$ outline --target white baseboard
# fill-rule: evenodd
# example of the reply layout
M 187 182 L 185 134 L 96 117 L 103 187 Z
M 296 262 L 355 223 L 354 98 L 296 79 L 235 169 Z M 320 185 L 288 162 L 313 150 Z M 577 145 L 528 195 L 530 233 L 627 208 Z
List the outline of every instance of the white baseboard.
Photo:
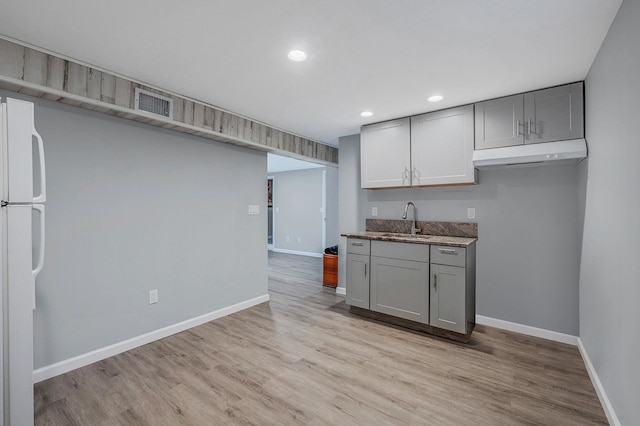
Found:
M 265 302 L 270 300 L 269 293 L 261 296 L 238 303 L 188 320 L 169 326 L 117 343 L 65 360 L 34 370 L 33 377 L 34 384 L 110 357 L 180 332 L 205 323 L 240 311 Z
M 581 339 L 582 338 L 578 338 L 578 348 L 585 364 L 588 373 L 604 411 L 610 424 L 614 426 L 620 426 L 621 424 L 616 414 L 607 395 L 595 369 L 589 357 Z
M 346 288 L 344 287 L 336 287 L 336 294 L 339 295 L 346 296 Z
M 574 346 L 578 344 L 578 337 L 571 335 L 534 327 L 484 316 L 476 315 L 476 323 L 502 329 L 519 333 L 531 336 L 538 337 L 562 343 L 570 344 Z
M 275 247 L 271 250 L 274 252 L 289 254 L 299 255 L 312 257 L 321 258 L 323 257 L 323 253 L 319 253 L 307 252 L 291 250 L 275 248 Z

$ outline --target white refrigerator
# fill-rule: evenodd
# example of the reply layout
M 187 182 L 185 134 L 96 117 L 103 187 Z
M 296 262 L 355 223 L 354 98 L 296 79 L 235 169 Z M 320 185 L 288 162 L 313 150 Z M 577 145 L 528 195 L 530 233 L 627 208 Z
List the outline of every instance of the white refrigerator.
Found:
M 44 255 L 44 229 L 45 212 L 43 204 L 46 200 L 45 168 L 42 138 L 37 133 L 34 126 L 34 105 L 29 102 L 8 98 L 0 101 L 0 132 L 2 143 L 0 151 L 0 176 L 1 214 L 0 239 L 1 277 L 2 283 L 0 329 L 2 344 L 0 370 L 2 377 L 0 416 L 3 425 L 33 425 L 34 418 L 33 373 L 33 311 L 35 307 L 35 280 L 43 265 Z

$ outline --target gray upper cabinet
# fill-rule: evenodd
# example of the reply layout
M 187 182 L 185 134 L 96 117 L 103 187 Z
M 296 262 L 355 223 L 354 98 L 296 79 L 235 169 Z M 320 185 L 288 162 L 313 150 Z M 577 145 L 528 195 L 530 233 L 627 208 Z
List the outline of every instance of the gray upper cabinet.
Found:
M 446 185 L 451 184 L 467 184 L 477 182 L 477 177 L 472 161 L 474 146 L 474 105 L 469 105 L 461 107 L 444 110 L 411 117 L 411 148 L 412 186 Z
M 385 122 L 363 126 L 361 132 L 361 187 L 366 188 L 386 188 L 410 186 L 410 118 L 404 118 Z
M 523 95 L 518 95 L 477 103 L 475 106 L 475 149 L 481 149 L 520 145 L 524 144 L 523 122 L 524 110 Z
M 477 175 L 472 162 L 474 146 L 473 116 L 474 106 L 469 105 L 461 107 L 454 108 L 386 122 L 363 126 L 361 130 L 361 188 L 390 188 L 420 186 L 472 184 L 477 182 Z
M 482 102 L 476 104 L 475 121 L 475 149 L 483 149 L 505 147 L 533 143 L 539 143 L 580 138 L 584 138 L 584 131 L 583 82 L 546 89 Z
M 524 98 L 525 120 L 523 131 L 525 135 L 525 143 L 539 143 L 580 138 L 584 138 L 584 129 L 583 118 L 584 114 L 583 97 L 583 82 L 570 85 L 555 87 L 525 94 Z

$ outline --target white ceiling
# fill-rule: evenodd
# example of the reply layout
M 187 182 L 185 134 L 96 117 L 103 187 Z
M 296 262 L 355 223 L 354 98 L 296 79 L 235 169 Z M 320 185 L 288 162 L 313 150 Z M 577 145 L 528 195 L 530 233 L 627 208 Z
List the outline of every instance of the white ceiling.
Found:
M 336 145 L 338 137 L 359 132 L 360 125 L 584 79 L 622 0 L 230 0 L 109 0 L 0 0 L 0 34 L 172 91 L 318 141 Z M 288 61 L 286 54 L 290 48 L 303 48 L 310 56 L 300 64 Z M 426 98 L 437 92 L 446 97 L 438 104 L 426 103 Z M 366 120 L 358 115 L 365 108 L 375 113 Z

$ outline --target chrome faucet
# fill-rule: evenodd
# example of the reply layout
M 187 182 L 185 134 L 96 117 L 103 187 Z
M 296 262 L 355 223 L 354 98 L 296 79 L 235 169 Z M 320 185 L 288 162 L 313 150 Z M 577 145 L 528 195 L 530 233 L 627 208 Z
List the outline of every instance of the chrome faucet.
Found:
M 413 202 L 408 202 L 405 207 L 403 215 L 402 214 L 402 219 L 407 219 L 407 215 L 409 206 L 413 206 L 413 220 L 411 230 L 411 236 L 412 234 L 414 236 L 422 231 L 416 227 L 416 220 L 417 214 L 416 207 Z

